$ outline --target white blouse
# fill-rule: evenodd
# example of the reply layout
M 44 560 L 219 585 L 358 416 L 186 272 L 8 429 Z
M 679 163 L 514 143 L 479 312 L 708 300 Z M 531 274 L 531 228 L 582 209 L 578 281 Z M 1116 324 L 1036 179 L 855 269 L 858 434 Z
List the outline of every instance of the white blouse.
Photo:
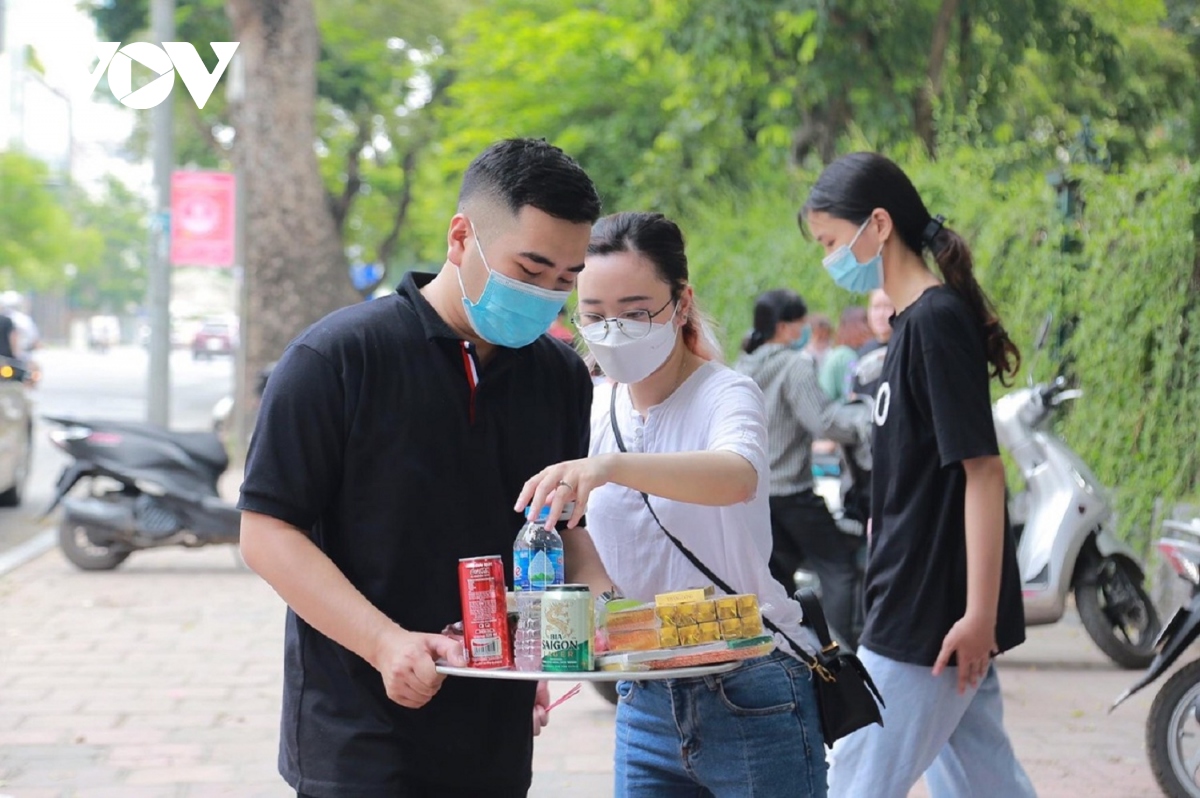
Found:
M 712 361 L 700 367 L 667 400 L 649 409 L 645 418 L 633 408 L 627 385 L 597 387 L 593 401 L 590 455 L 619 452 L 609 419 L 612 390 L 617 390 L 616 417 L 627 451 L 651 453 L 731 451 L 747 459 L 758 474 L 756 495 L 745 503 L 721 507 L 686 503 L 650 496 L 650 502 L 663 525 L 705 565 L 738 592 L 757 594 L 765 616 L 810 653 L 818 648 L 814 634 L 800 626 L 802 611 L 768 570 L 772 541 L 769 505 L 769 472 L 764 398 L 753 379 Z M 610 483 L 592 492 L 587 503 L 587 527 L 608 573 L 627 597 L 652 602 L 654 594 L 707 585 L 711 583 L 660 530 L 637 491 Z M 790 646 L 776 635 L 780 649 L 795 656 Z

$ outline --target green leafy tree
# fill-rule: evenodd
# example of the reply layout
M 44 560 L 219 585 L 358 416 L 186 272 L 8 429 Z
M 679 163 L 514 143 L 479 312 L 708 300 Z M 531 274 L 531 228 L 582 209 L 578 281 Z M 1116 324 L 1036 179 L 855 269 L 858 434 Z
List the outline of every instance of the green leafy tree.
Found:
M 49 170 L 41 162 L 15 151 L 0 152 L 0 280 L 18 288 L 39 290 L 58 285 L 65 279 L 64 266 L 69 263 L 91 264 L 96 258 L 100 248 L 99 236 L 95 231 L 76 228 L 70 214 L 51 187 Z
M 145 200 L 130 190 L 119 180 L 109 177 L 104 183 L 98 197 L 93 197 L 78 189 L 72 189 L 69 205 L 72 219 L 76 227 L 84 229 L 101 241 L 101 248 L 97 256 L 81 263 L 74 261 L 76 274 L 66 285 L 66 295 L 72 309 L 98 312 L 119 313 L 144 302 L 147 288 L 146 260 L 149 240 L 146 224 L 148 210 Z

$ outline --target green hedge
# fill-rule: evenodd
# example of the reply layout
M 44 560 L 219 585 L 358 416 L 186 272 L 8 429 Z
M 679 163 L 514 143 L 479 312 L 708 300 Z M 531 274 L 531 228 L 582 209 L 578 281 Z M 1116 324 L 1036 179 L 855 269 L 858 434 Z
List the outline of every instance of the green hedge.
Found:
M 963 152 L 937 162 L 906 164 L 932 211 L 944 213 L 972 244 L 981 282 L 997 303 L 1006 326 L 1026 355 L 1020 381 L 1033 371 L 1038 379 L 1052 375 L 1064 355 L 1073 358 L 1072 370 L 1086 394 L 1056 427 L 1115 494 L 1120 518 L 1118 533 L 1144 552 L 1152 533 L 1151 514 L 1156 497 L 1169 502 L 1197 499 L 1200 433 L 1200 334 L 1200 272 L 1200 169 L 1186 162 L 1164 162 L 1113 175 L 1072 167 L 1086 203 L 1077 221 L 1065 226 L 1045 174 L 1014 167 L 999 153 Z M 779 172 L 765 176 L 751 194 L 717 190 L 682 221 L 688 234 L 693 276 L 700 302 L 716 320 L 730 357 L 749 325 L 754 295 L 770 287 L 789 286 L 803 294 L 812 309 L 835 314 L 856 299 L 834 287 L 821 268 L 821 250 L 801 236 L 794 216 L 814 175 Z M 1079 321 L 1064 350 L 1034 356 L 1033 342 L 1042 319 L 1050 311 L 1060 319 L 1076 316 Z M 1065 232 L 1083 242 L 1078 254 L 1064 254 L 1059 246 Z

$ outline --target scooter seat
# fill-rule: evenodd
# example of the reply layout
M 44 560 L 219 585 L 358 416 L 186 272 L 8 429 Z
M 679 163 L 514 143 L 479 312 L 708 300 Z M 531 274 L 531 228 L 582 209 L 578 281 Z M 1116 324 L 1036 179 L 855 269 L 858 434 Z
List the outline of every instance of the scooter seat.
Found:
M 228 455 L 221 441 L 212 433 L 204 432 L 169 432 L 169 437 L 191 456 L 222 472 L 228 467 Z

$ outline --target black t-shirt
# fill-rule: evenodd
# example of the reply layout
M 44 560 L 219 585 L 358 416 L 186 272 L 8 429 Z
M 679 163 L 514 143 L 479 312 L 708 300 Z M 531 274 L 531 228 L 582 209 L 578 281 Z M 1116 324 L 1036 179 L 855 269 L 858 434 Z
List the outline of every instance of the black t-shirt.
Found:
M 965 613 L 967 593 L 964 460 L 999 454 L 991 411 L 984 332 L 961 297 L 947 286 L 930 288 L 892 322 L 894 328 L 876 398 L 872 498 L 873 531 L 866 576 L 866 619 L 861 641 L 870 650 L 898 661 L 933 666 L 947 632 Z M 1024 641 L 1024 618 L 1014 540 L 1006 525 L 996 633 L 1001 652 Z
M 15 327 L 14 323 L 8 315 L 4 314 L 0 314 L 0 356 L 11 359 L 15 357 L 11 347 L 11 337 Z
M 500 554 L 511 583 L 513 542 L 524 518 L 511 509 L 525 480 L 549 464 L 587 456 L 592 383 L 582 360 L 571 348 L 545 335 L 521 350 L 499 349 L 483 367 L 418 291 L 432 277 L 408 275 L 395 295 L 344 308 L 312 326 L 291 344 L 270 376 L 248 457 L 240 508 L 273 516 L 305 531 L 372 604 L 409 631 L 436 633 L 461 618 L 457 570 L 460 558 Z M 388 700 L 379 674 L 365 661 L 319 633 L 289 610 L 286 625 L 280 773 L 302 793 L 325 798 L 392 798 L 409 778 L 485 796 L 524 794 L 531 780 L 534 684 L 449 677 L 431 703 L 415 711 Z M 480 371 L 474 392 L 469 379 L 472 364 Z

